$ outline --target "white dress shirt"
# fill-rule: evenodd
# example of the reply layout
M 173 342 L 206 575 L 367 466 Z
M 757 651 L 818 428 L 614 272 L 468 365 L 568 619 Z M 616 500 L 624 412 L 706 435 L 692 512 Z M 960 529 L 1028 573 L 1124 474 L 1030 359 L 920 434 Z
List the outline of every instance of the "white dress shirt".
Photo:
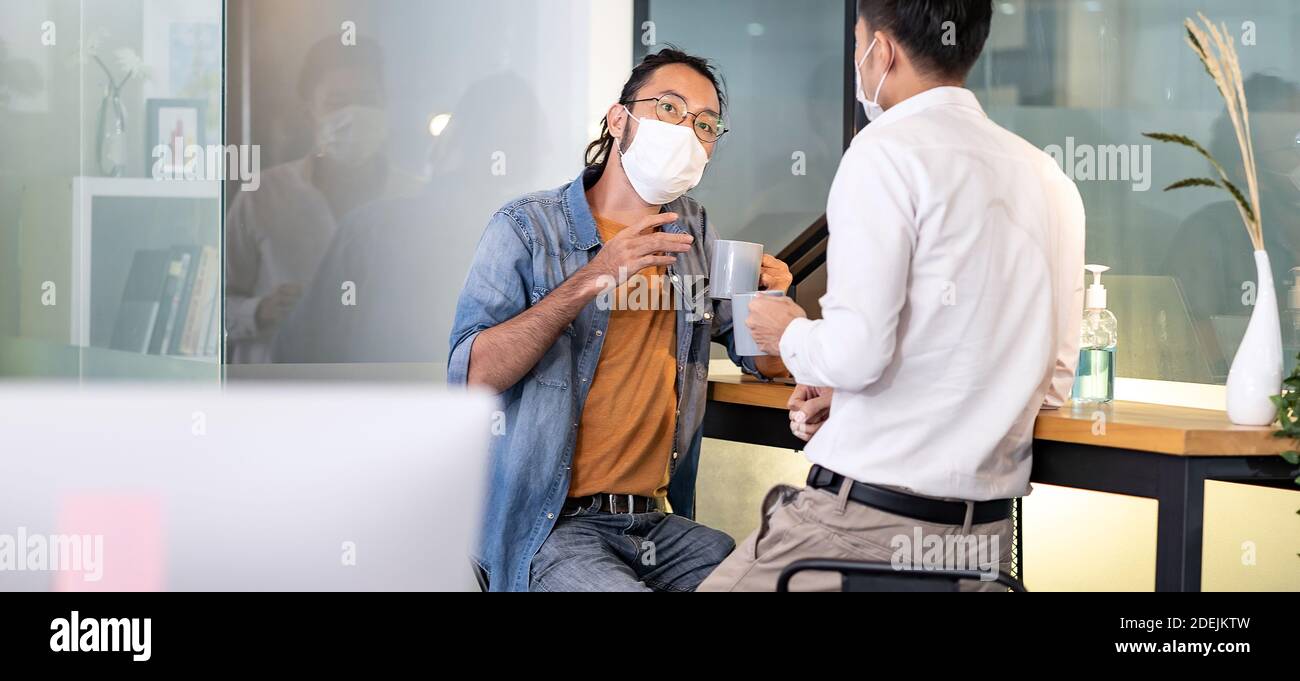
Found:
M 901 488 L 926 496 L 975 501 L 1020 496 L 1028 493 L 1033 426 L 1039 408 L 1060 406 L 1068 396 L 1076 364 L 1083 296 L 1085 216 L 1080 194 L 1050 156 L 989 120 L 970 90 L 940 86 L 897 104 L 859 133 L 844 156 L 828 197 L 828 284 L 820 320 L 795 320 L 780 340 L 781 357 L 800 384 L 834 387 L 830 417 L 804 450 L 811 461 L 858 481 Z

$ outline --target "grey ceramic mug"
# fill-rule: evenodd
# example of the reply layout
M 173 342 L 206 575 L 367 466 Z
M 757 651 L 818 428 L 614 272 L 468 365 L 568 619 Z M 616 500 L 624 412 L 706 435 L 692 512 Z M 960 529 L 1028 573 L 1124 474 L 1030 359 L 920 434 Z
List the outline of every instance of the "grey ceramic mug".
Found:
M 785 295 L 779 291 L 757 291 L 759 292 L 738 293 L 732 297 L 733 337 L 735 350 L 738 356 L 760 356 L 767 354 L 759 349 L 746 323 L 749 315 L 749 305 L 751 301 L 760 296 L 779 297 Z
M 736 294 L 756 291 L 759 286 L 763 248 L 762 244 L 739 241 L 717 240 L 714 246 L 711 263 L 709 284 L 710 296 L 715 299 L 732 299 Z

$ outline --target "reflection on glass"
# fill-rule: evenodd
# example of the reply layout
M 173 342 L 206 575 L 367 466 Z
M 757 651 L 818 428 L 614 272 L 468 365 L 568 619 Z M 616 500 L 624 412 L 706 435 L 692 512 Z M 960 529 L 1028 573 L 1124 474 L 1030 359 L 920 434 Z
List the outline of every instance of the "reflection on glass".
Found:
M 311 282 L 345 215 L 377 200 L 412 195 L 418 191 L 419 181 L 394 165 L 386 153 L 388 112 L 384 81 L 383 55 L 377 43 L 363 36 L 350 45 L 333 33 L 317 40 L 307 52 L 295 88 L 313 137 L 309 155 L 266 170 L 256 190 L 241 192 L 235 199 L 228 216 L 226 230 L 226 323 L 230 363 L 262 363 L 271 360 L 271 340 Z
M 256 191 L 240 193 L 231 204 L 226 226 L 228 282 L 226 300 L 231 378 L 412 375 L 437 379 L 444 375 L 454 304 L 485 223 L 503 203 L 528 191 L 557 186 L 577 176 L 591 124 L 618 94 L 605 71 L 626 75 L 631 59 L 631 1 L 542 3 L 494 0 L 473 3 L 340 0 L 230 1 L 231 45 L 232 141 L 257 144 L 268 169 Z M 395 372 L 364 365 L 402 363 Z
M 206 148 L 221 148 L 222 2 L 215 0 L 175 3 L 164 0 L 123 0 L 106 4 L 71 0 L 0 0 L 0 143 L 6 151 L 0 161 L 0 377 L 29 377 L 216 380 L 219 375 L 220 325 L 220 186 L 201 170 Z
M 276 337 L 272 355 L 275 362 L 308 363 L 384 362 L 423 363 L 444 362 L 451 318 L 444 301 L 459 290 L 464 276 L 452 259 L 464 254 L 451 247 L 464 236 L 449 238 L 449 233 L 461 225 L 469 232 L 479 209 L 461 204 L 457 198 L 465 190 L 464 159 L 490 159 L 496 149 L 510 149 L 521 178 L 531 177 L 530 168 L 537 163 L 535 139 L 544 132 L 526 118 L 487 135 L 474 122 L 494 119 L 501 111 L 536 112 L 540 104 L 527 81 L 509 73 L 490 76 L 472 86 L 448 115 L 448 122 L 434 140 L 427 167 L 431 177 L 419 195 L 376 202 L 350 215 L 341 225 L 304 300 Z M 355 305 L 339 304 L 350 288 L 368 299 Z
M 1136 3 L 1116 0 L 1020 0 L 1001 3 L 989 43 L 969 82 L 993 119 L 1053 154 L 1080 188 L 1088 215 L 1088 261 L 1112 266 L 1107 278 L 1111 309 L 1119 319 L 1118 376 L 1222 384 L 1252 309 L 1255 270 L 1251 247 L 1236 210 L 1222 192 L 1198 189 L 1166 193 L 1160 190 L 1176 180 L 1213 174 L 1205 160 L 1182 147 L 1153 144 L 1140 133 L 1153 131 L 1185 133 L 1209 147 L 1241 184 L 1239 154 L 1219 93 L 1184 41 L 1183 19 L 1200 11 L 1227 25 L 1241 53 L 1260 175 L 1263 225 L 1281 308 L 1289 365 L 1300 346 L 1295 329 L 1300 295 L 1290 296 L 1300 243 L 1300 106 L 1295 35 L 1300 34 L 1300 5 L 1279 0 Z

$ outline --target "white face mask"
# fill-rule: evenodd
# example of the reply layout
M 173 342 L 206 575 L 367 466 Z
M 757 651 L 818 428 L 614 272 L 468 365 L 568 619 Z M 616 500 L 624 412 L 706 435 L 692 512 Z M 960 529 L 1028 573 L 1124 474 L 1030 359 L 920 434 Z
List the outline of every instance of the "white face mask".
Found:
M 889 73 L 889 69 L 887 69 L 876 89 L 874 97 L 870 100 L 866 98 L 862 85 L 861 70 L 863 64 L 878 42 L 874 38 L 871 44 L 857 64 L 855 70 L 855 94 L 859 102 L 863 105 L 868 122 L 874 120 L 883 114 L 884 110 L 879 103 L 880 93 Z
M 363 106 L 348 106 L 325 115 L 317 123 L 315 135 L 317 153 L 349 166 L 356 166 L 370 159 L 381 150 L 387 139 L 386 113 L 381 109 Z
M 627 150 L 622 150 L 616 138 L 615 144 L 619 151 L 624 172 L 637 194 L 649 205 L 662 205 L 672 202 L 699 184 L 709 159 L 707 153 L 691 127 L 674 125 L 652 118 L 639 118 L 635 139 Z

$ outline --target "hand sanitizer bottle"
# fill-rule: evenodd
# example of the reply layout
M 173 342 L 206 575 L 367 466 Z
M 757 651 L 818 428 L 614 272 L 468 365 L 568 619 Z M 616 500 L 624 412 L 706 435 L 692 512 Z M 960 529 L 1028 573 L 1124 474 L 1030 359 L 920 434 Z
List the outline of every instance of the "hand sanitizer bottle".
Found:
M 1085 295 L 1085 306 L 1080 333 L 1080 353 L 1072 395 L 1074 402 L 1101 403 L 1112 401 L 1114 393 L 1114 354 L 1118 339 L 1116 316 L 1107 309 L 1106 289 L 1101 283 L 1101 274 L 1111 268 L 1101 265 L 1088 265 L 1084 268 L 1093 275 L 1093 283 L 1088 288 Z

